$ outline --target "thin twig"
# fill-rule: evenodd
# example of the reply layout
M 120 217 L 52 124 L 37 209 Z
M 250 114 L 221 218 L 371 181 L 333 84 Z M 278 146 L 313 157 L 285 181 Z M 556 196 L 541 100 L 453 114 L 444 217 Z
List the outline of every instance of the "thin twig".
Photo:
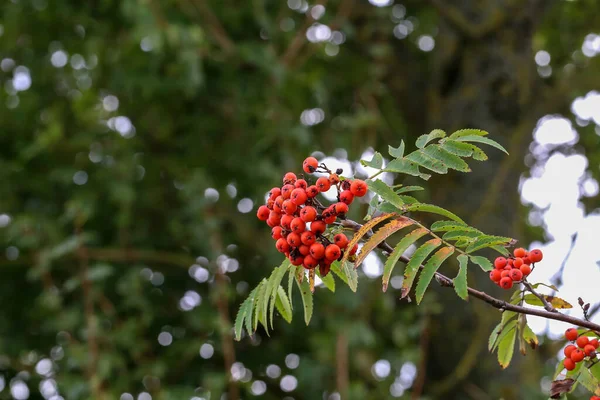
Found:
M 522 283 L 527 289 L 530 292 L 540 300 L 544 306 L 545 309 L 550 312 L 557 312 L 557 310 L 549 303 L 548 302 L 544 296 L 535 291 L 529 282 L 528 282 L 524 279 L 523 279 Z

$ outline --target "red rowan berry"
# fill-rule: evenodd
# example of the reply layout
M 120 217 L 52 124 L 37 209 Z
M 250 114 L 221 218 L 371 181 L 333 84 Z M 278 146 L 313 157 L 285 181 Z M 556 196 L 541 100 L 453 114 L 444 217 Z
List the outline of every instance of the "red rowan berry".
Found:
M 589 344 L 595 347 L 595 349 L 598 349 L 600 344 L 598 340 L 599 339 L 593 339 L 591 340 L 590 340 Z
M 590 400 L 600 400 L 600 396 L 595 396 L 595 395 L 591 397 Z
M 272 222 L 272 226 L 280 225 L 279 224 L 282 216 L 283 215 L 275 211 L 270 211 L 270 213 L 267 222 Z
M 292 265 L 297 266 L 302 265 L 304 261 L 304 257 L 302 255 L 298 254 L 292 254 L 294 253 L 290 254 L 288 258 L 292 264 Z
M 515 260 L 511 259 L 508 259 L 507 262 L 507 266 L 512 267 L 513 265 L 513 261 Z
M 576 329 L 574 328 L 570 328 L 565 331 L 565 338 L 570 341 L 574 341 L 577 339 L 578 335 L 578 333 Z
M 310 251 L 310 247 L 304 244 L 303 244 L 298 247 L 298 249 L 299 253 L 303 255 L 303 256 L 307 256 L 308 255 Z
M 274 200 L 281 195 L 281 189 L 278 187 L 273 187 L 269 192 L 269 198 L 273 200 Z
M 581 347 L 579 348 L 584 348 L 585 346 L 589 344 L 589 338 L 586 336 L 579 336 L 576 341 L 577 346 Z
M 524 263 L 523 264 L 523 259 L 518 257 L 519 258 L 515 258 L 513 262 L 513 266 L 516 268 L 520 268 Z
M 318 160 L 314 157 L 307 157 L 303 162 L 303 168 L 304 172 L 311 174 L 312 173 L 317 169 L 318 165 Z
M 499 282 L 502 278 L 501 274 L 503 273 L 500 270 L 496 269 L 495 269 L 491 271 L 489 275 L 490 275 L 490 279 L 495 282 Z
M 262 221 L 266 221 L 269 217 L 271 212 L 267 206 L 263 205 L 259 207 L 257 211 L 257 218 Z
M 311 222 L 314 221 L 317 215 L 317 212 L 315 208 L 311 206 L 305 206 L 300 212 L 300 217 L 303 221 L 307 222 Z
M 343 233 L 339 233 L 334 236 L 334 243 L 341 249 L 345 249 L 347 246 L 349 242 L 348 238 Z
M 304 262 L 303 264 L 304 268 L 308 269 L 312 269 L 316 268 L 318 264 L 318 260 L 317 260 L 313 257 L 310 255 L 306 255 L 304 258 Z
M 292 232 L 293 233 L 288 234 L 287 239 L 286 237 L 288 244 L 292 247 L 297 247 L 301 245 L 302 244 L 300 235 L 296 233 Z
M 310 185 L 306 190 L 307 195 L 309 198 L 313 198 L 317 196 L 319 192 L 318 187 L 314 185 Z
M 571 353 L 575 350 L 577 349 L 577 347 L 573 345 L 570 345 L 566 346 L 563 352 L 566 357 L 570 357 Z
M 292 200 L 288 199 L 283 202 L 282 209 L 285 213 L 289 215 L 293 215 L 297 209 L 297 206 Z
M 289 199 L 291 195 L 291 193 L 295 188 L 294 186 L 290 184 L 285 184 L 281 189 L 281 195 L 285 201 L 286 200 Z
M 331 184 L 334 185 L 340 182 L 340 179 L 338 175 L 336 174 L 330 174 L 328 178 Z
M 530 266 L 527 264 L 523 264 L 520 268 L 520 270 L 524 276 L 528 276 L 531 272 L 532 271 Z
M 290 250 L 290 247 L 286 239 L 281 238 L 276 241 L 276 247 L 279 252 L 284 253 Z
M 574 349 L 570 356 L 570 359 L 577 363 L 578 362 L 582 361 L 585 357 L 585 353 L 580 349 Z
M 293 221 L 294 217 L 293 215 L 286 215 L 288 214 L 281 216 L 280 226 L 287 230 L 291 230 L 291 222 Z
M 543 254 L 541 250 L 537 249 L 535 249 L 529 252 L 529 259 L 534 263 L 540 262 L 543 258 Z
M 308 186 L 307 181 L 303 179 L 298 179 L 295 183 L 294 185 L 296 189 L 297 188 L 306 189 Z
M 283 183 L 286 184 L 293 184 L 296 182 L 297 178 L 296 174 L 295 174 L 292 172 L 288 172 L 284 175 L 283 179 Z
M 327 224 L 331 224 L 335 222 L 337 217 L 336 216 L 335 214 L 330 214 L 328 217 L 324 218 L 323 217 L 323 222 L 325 222 Z
M 515 282 L 521 281 L 523 278 L 523 273 L 518 269 L 512 269 L 514 270 L 510 271 L 510 278 Z
M 322 221 L 312 221 L 311 224 L 310 230 L 317 235 L 324 233 L 326 229 L 326 223 Z
M 570 371 L 574 370 L 576 366 L 575 362 L 571 359 L 570 358 L 566 358 L 563 360 L 563 364 L 566 370 Z
M 325 192 L 329 190 L 331 186 L 331 184 L 327 177 L 322 177 L 318 179 L 317 180 L 315 185 L 320 192 Z
M 501 273 L 501 278 L 510 278 L 510 274 L 511 270 L 502 270 Z
M 327 260 L 333 261 L 337 260 L 340 256 L 341 255 L 341 251 L 339 247 L 335 244 L 332 244 L 328 245 L 325 251 L 325 256 Z
M 280 226 L 276 226 L 272 228 L 272 238 L 276 240 L 280 239 L 281 237 L 282 229 Z
M 350 192 L 351 182 L 350 180 L 345 180 L 341 182 L 341 187 L 342 191 L 348 190 Z
M 350 190 L 354 196 L 360 197 L 364 196 L 367 192 L 368 188 L 367 184 L 363 181 L 358 179 L 356 179 L 352 181 L 351 185 Z
M 593 345 L 589 344 L 583 348 L 584 353 L 588 356 L 593 356 L 595 353 L 596 348 Z
M 531 259 L 527 256 L 522 258 L 523 264 L 529 265 L 533 264 L 532 263 Z
M 282 212 L 281 208 L 284 200 L 282 196 L 280 195 L 275 199 L 273 207 L 273 211 L 280 213 Z
M 508 260 L 504 257 L 497 257 L 494 262 L 495 268 L 500 269 L 502 269 L 507 266 Z
M 326 263 L 320 262 L 319 267 L 319 271 L 321 276 L 324 277 L 329 273 L 331 267 L 331 263 Z
M 356 253 L 358 249 L 358 244 L 355 244 L 350 251 L 349 255 L 353 255 L 356 254 Z
M 296 188 L 291 192 L 291 196 L 290 199 L 295 205 L 299 206 L 303 204 L 307 201 L 308 197 L 305 190 L 301 188 Z
M 504 289 L 508 289 L 512 288 L 513 284 L 513 280 L 509 277 L 503 277 L 500 282 L 500 286 Z
M 526 250 L 523 248 L 516 248 L 513 253 L 515 257 L 525 257 L 527 254 Z
M 310 255 L 314 258 L 318 260 L 322 259 L 325 255 L 325 248 L 323 244 L 319 243 L 315 243 L 310 246 Z
M 345 214 L 348 212 L 349 208 L 347 204 L 343 202 L 339 202 L 335 204 L 335 210 L 336 214 Z
M 313 232 L 309 231 L 306 231 L 302 233 L 301 237 L 301 241 L 304 245 L 309 246 L 310 246 L 315 243 L 316 239 L 315 235 Z
M 267 201 L 266 206 L 269 210 L 273 210 L 274 200 L 273 200 L 269 198 Z
M 340 202 L 342 202 L 348 205 L 349 205 L 353 202 L 354 196 L 350 190 L 345 190 L 340 193 L 339 198 Z
M 292 232 L 300 234 L 304 232 L 306 227 L 306 224 L 301 218 L 298 217 L 294 218 L 290 224 L 290 228 Z

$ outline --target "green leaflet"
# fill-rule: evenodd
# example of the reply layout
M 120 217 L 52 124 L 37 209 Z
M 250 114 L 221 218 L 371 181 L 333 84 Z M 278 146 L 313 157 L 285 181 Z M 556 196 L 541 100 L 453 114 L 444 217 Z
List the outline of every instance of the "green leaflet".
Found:
M 385 167 L 384 171 L 389 172 L 403 173 L 409 175 L 415 176 L 425 180 L 428 180 L 431 176 L 431 175 L 423 173 L 419 170 L 419 166 L 415 163 L 410 161 L 405 158 L 399 158 L 393 160 Z
M 557 292 L 560 290 L 554 285 L 550 285 L 543 283 L 539 282 L 541 283 L 536 283 L 531 285 L 532 287 L 532 288 L 536 289 L 540 286 L 544 286 Z
M 253 321 L 253 329 L 255 332 L 260 321 L 268 335 L 268 327 L 267 323 L 266 314 L 267 313 L 262 310 L 266 310 L 266 303 L 268 302 L 269 296 L 267 292 L 267 280 L 265 277 L 261 282 L 261 283 L 257 292 L 255 304 L 254 316 Z
M 375 153 L 370 161 L 362 160 L 360 160 L 360 163 L 364 166 L 373 167 L 371 168 L 381 169 L 383 165 L 383 157 L 379 152 L 375 152 Z
M 457 275 L 453 280 L 455 290 L 458 296 L 462 298 L 463 300 L 467 300 L 468 296 L 467 283 L 467 274 L 468 256 L 462 254 L 457 257 L 457 259 L 459 262 L 459 271 Z
M 353 292 L 357 292 L 358 279 L 358 275 L 355 268 L 348 263 L 350 262 L 344 261 L 342 268 L 343 273 L 348 277 L 347 281 L 348 285 Z
M 423 270 L 420 275 L 415 292 L 417 304 L 420 304 L 429 285 L 433 277 L 443 262 L 454 253 L 455 250 L 454 247 L 446 247 L 439 250 L 429 259 L 425 265 Z
M 330 271 L 335 273 L 342 281 L 348 285 L 348 276 L 341 270 L 339 261 L 334 261 L 331 265 Z
M 459 157 L 447 151 L 443 148 L 438 145 L 431 145 L 421 150 L 426 154 L 433 158 L 442 162 L 446 167 L 463 172 L 470 172 L 471 170 L 466 162 Z
M 446 134 L 443 130 L 437 129 L 433 129 L 429 134 L 421 135 L 416 141 L 416 146 L 421 149 L 428 145 L 427 144 L 433 140 L 443 138 L 447 135 Z
M 554 308 L 559 309 L 569 309 L 574 307 L 565 300 L 561 298 L 553 296 L 542 294 L 546 301 L 551 304 Z M 533 294 L 525 294 L 524 299 L 525 303 L 532 305 L 537 306 L 543 307 L 544 306 L 541 300 Z
M 269 297 L 262 307 L 264 307 L 263 312 L 266 316 L 267 311 L 267 307 L 269 307 L 270 326 L 273 327 L 273 318 L 274 312 L 277 293 L 280 286 L 282 280 L 285 274 L 290 268 L 292 266 L 288 259 L 286 258 L 281 265 L 274 270 L 268 280 L 267 285 L 267 292 L 266 292 Z
M 528 344 L 531 348 L 535 350 L 539 344 L 539 341 L 537 337 L 530 327 L 525 323 L 521 330 L 520 345 L 520 350 L 523 355 L 526 355 L 525 344 Z
M 483 233 L 473 228 L 468 228 L 464 229 L 457 230 L 449 231 L 443 235 L 443 239 L 448 241 L 451 240 L 467 240 L 471 239 L 476 238 L 482 235 Z
M 304 310 L 304 316 L 306 325 L 308 325 L 312 316 L 313 310 L 313 300 L 312 295 L 309 284 L 307 279 L 303 279 L 302 284 L 296 278 L 296 282 L 300 290 L 301 296 L 303 302 Z
M 234 326 L 235 338 L 238 342 L 241 338 L 242 331 L 245 322 L 246 329 L 249 335 L 252 335 L 252 319 L 254 307 L 255 296 L 258 289 L 262 283 L 253 289 L 248 296 L 241 305 L 238 311 L 235 321 Z
M 382 290 L 385 292 L 387 289 L 390 277 L 393 270 L 399 259 L 402 255 L 408 248 L 412 244 L 422 237 L 428 233 L 427 229 L 423 228 L 419 228 L 414 230 L 409 233 L 401 240 L 397 244 L 394 249 L 392 253 L 388 258 L 385 263 L 382 281 Z
M 466 136 L 487 136 L 488 134 L 489 133 L 483 130 L 475 129 L 468 128 L 470 129 L 463 129 L 456 131 L 449 136 L 448 139 L 453 139 L 457 140 L 459 138 Z
M 276 307 L 278 311 L 287 322 L 290 323 L 292 319 L 292 313 L 291 300 L 287 296 L 283 287 L 279 286 L 277 290 L 277 295 L 275 303 Z
M 316 273 L 320 278 L 323 282 L 324 286 L 332 292 L 335 292 L 335 281 L 332 273 L 328 273 L 324 278 L 320 273 L 318 268 L 317 267 L 316 272 Z
M 488 349 L 491 353 L 495 349 L 498 339 L 504 330 L 504 326 L 510 321 L 517 315 L 515 312 L 508 311 L 504 311 L 500 322 L 494 329 L 491 333 L 488 340 Z
M 469 257 L 472 262 L 480 266 L 483 271 L 488 272 L 494 269 L 492 262 L 488 259 L 484 257 L 480 256 L 476 256 L 470 255 Z
M 513 318 L 502 326 L 502 329 L 496 341 L 492 346 L 490 351 L 492 352 L 496 350 L 500 343 L 506 336 L 512 334 L 510 333 L 514 331 L 516 335 L 516 333 L 517 319 Z
M 446 140 L 440 144 L 443 149 L 457 156 L 462 157 L 470 157 L 473 153 L 472 145 L 468 143 L 460 142 L 453 140 Z
M 502 151 L 508 155 L 509 154 L 505 148 L 495 141 L 491 139 L 485 137 L 474 135 L 469 135 L 465 136 L 462 136 L 455 140 L 462 142 L 476 142 L 486 144 L 496 148 Z
M 395 193 L 398 194 L 409 192 L 417 191 L 421 191 L 425 189 L 424 188 L 419 186 L 404 186 L 400 188 L 395 190 Z
M 388 151 L 389 155 L 395 158 L 401 159 L 404 155 L 405 145 L 404 141 L 402 140 L 398 148 L 393 148 L 392 146 L 388 146 Z
M 580 374 L 578 375 L 576 380 L 588 390 L 597 395 L 600 391 L 600 381 L 591 373 L 589 369 L 585 368 L 582 368 Z
M 291 305 L 293 310 L 292 292 L 293 294 L 293 283 L 295 279 L 297 269 L 299 268 L 303 268 L 302 266 L 298 266 L 294 268 L 290 268 L 288 275 L 288 297 L 290 301 L 290 305 Z
M 428 154 L 422 149 L 413 152 L 406 156 L 404 159 L 415 163 L 434 172 L 441 174 L 446 174 L 448 171 L 448 167 L 441 161 L 433 157 Z
M 405 204 L 401 199 L 387 184 L 380 180 L 367 180 L 366 182 L 370 190 L 382 197 L 382 199 L 388 202 L 398 208 L 400 208 Z
M 409 293 L 418 270 L 423 261 L 437 248 L 443 243 L 440 239 L 435 238 L 430 240 L 417 249 L 406 266 L 404 274 L 404 279 L 401 291 L 401 298 L 406 297 Z
M 475 241 L 468 246 L 466 250 L 467 254 L 484 248 L 502 244 L 509 244 L 512 240 L 511 238 L 498 236 L 486 235 L 482 235 Z
M 442 231 L 450 231 L 462 229 L 464 229 L 469 226 L 468 225 L 464 223 L 455 221 L 448 221 L 442 220 L 444 221 L 438 221 L 434 222 L 431 226 L 431 231 L 435 232 Z
M 511 361 L 514 353 L 514 348 L 516 339 L 516 335 L 517 331 L 513 328 L 502 338 L 499 340 L 498 349 L 498 360 L 500 365 L 503 369 L 507 368 Z
M 453 220 L 464 224 L 464 221 L 459 217 L 453 213 L 441 207 L 429 204 L 423 203 L 418 203 L 416 204 L 407 205 L 403 208 L 407 211 L 426 212 L 441 215 L 449 218 Z

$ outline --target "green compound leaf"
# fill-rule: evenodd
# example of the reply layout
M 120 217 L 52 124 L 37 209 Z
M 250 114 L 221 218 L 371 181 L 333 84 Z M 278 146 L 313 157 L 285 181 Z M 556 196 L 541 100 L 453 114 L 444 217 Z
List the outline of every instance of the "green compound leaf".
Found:
M 367 180 L 366 182 L 370 190 L 382 197 L 382 199 L 388 202 L 399 209 L 405 204 L 401 199 L 387 184 L 380 180 Z
M 382 289 L 384 292 L 387 291 L 389 281 L 392 272 L 399 259 L 406 250 L 414 243 L 420 238 L 427 234 L 428 234 L 428 230 L 424 228 L 419 228 L 412 231 L 408 234 L 401 240 L 398 243 L 395 247 L 392 253 L 388 258 L 385 263 L 383 276 L 382 281 Z
M 416 146 L 421 149 L 428 145 L 427 144 L 433 140 L 443 138 L 447 135 L 446 134 L 443 130 L 437 129 L 433 129 L 429 134 L 421 135 L 416 141 Z
M 433 277 L 443 262 L 454 253 L 455 250 L 454 247 L 446 247 L 439 250 L 429 259 L 425 265 L 423 270 L 420 275 L 415 292 L 417 304 L 420 304 L 424 296 L 425 292 L 429 286 Z
M 441 215 L 451 219 L 457 222 L 464 224 L 464 221 L 459 217 L 453 213 L 441 207 L 434 205 L 423 203 L 419 203 L 415 204 L 407 205 L 403 209 L 407 211 L 420 212 L 426 212 Z
M 404 279 L 401 290 L 401 298 L 406 297 L 409 293 L 418 270 L 423 261 L 437 248 L 442 245 L 442 241 L 436 238 L 430 240 L 417 249 L 406 266 L 404 274 Z
M 459 271 L 457 275 L 453 280 L 454 288 L 458 296 L 464 300 L 468 300 L 467 279 L 467 274 L 468 256 L 462 254 L 457 257 L 457 259 L 459 262 Z

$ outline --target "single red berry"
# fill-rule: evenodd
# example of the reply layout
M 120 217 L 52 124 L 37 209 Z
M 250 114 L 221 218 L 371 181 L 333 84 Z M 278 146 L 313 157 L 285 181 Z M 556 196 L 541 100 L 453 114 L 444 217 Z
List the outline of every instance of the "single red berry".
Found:
M 336 174 L 330 174 L 328 178 L 331 184 L 334 185 L 340 182 L 340 179 L 338 175 Z
M 598 349 L 600 344 L 598 340 L 599 339 L 594 339 L 590 340 L 589 344 L 594 346 L 596 350 L 597 349 Z
M 581 348 L 583 348 L 587 345 L 589 344 L 589 338 L 586 336 L 579 336 L 576 341 L 577 346 Z
M 303 264 L 304 268 L 308 269 L 312 269 L 316 268 L 318 264 L 318 260 L 317 260 L 313 257 L 310 255 L 306 255 L 304 258 L 304 262 Z
M 349 208 L 347 204 L 343 202 L 339 202 L 335 204 L 335 210 L 336 214 L 345 214 L 348 212 Z
M 526 250 L 523 248 L 516 248 L 513 253 L 515 257 L 525 257 L 527 254 Z
M 355 244 L 350 251 L 349 255 L 353 255 L 356 254 L 356 253 L 358 249 L 358 244 Z
M 513 284 L 513 280 L 509 277 L 505 277 L 501 279 L 500 284 L 500 285 L 502 288 L 507 290 L 512 288 Z
M 318 160 L 314 157 L 307 157 L 303 162 L 303 168 L 304 172 L 311 174 L 312 173 L 317 169 L 318 165 Z
M 583 348 L 584 353 L 588 356 L 593 356 L 595 353 L 596 348 L 593 345 L 589 344 Z
M 274 202 L 275 201 L 269 198 L 267 201 L 266 206 L 269 210 L 273 210 Z
M 275 211 L 270 211 L 270 213 L 267 222 L 271 227 L 275 226 L 280 224 L 280 219 L 281 221 L 282 214 L 279 213 Z
M 345 190 L 340 193 L 339 198 L 340 202 L 342 202 L 348 205 L 349 205 L 353 202 L 354 196 L 350 190 Z
M 298 179 L 295 183 L 294 185 L 296 189 L 297 188 L 306 189 L 308 186 L 307 181 L 303 179 Z
M 532 263 L 531 259 L 527 256 L 522 258 L 523 262 L 523 264 L 529 265 L 533 264 Z
M 281 217 L 281 219 L 280 223 L 281 227 L 287 230 L 291 230 L 291 222 L 293 221 L 294 217 L 295 216 L 286 214 Z
M 319 192 L 318 187 L 314 185 L 310 185 L 306 190 L 307 195 L 309 198 L 313 198 L 317 196 Z
M 511 259 L 508 259 L 507 261 L 507 265 L 511 267 L 513 266 L 513 261 L 515 260 Z
M 574 328 L 570 328 L 565 331 L 565 338 L 569 341 L 575 341 L 577 338 L 578 337 L 578 333 L 576 329 Z
M 571 354 L 570 359 L 577 363 L 578 362 L 582 361 L 585 357 L 585 353 L 580 349 L 575 349 Z
M 325 277 L 329 272 L 331 267 L 331 263 L 327 263 L 321 262 L 319 264 L 319 272 L 322 277 Z
M 570 357 L 571 353 L 575 350 L 578 348 L 577 347 L 571 344 L 567 346 L 566 346 L 563 352 L 566 357 Z
M 543 258 L 543 254 L 541 250 L 537 249 L 536 249 L 529 251 L 529 259 L 534 263 L 540 262 Z
M 600 400 L 600 396 L 595 396 L 595 395 L 591 397 L 590 400 Z
M 322 221 L 312 221 L 311 224 L 310 230 L 317 235 L 324 233 L 326 229 L 326 223 Z
M 516 268 L 520 268 L 524 263 L 523 264 L 523 259 L 519 257 L 516 257 L 513 262 L 513 266 Z
M 502 269 L 507 266 L 508 260 L 504 257 L 497 257 L 494 262 L 495 268 L 500 269 Z
M 532 271 L 530 265 L 526 264 L 525 264 L 520 267 L 520 271 L 522 272 L 524 276 L 528 276 L 531 272 Z
M 345 249 L 347 246 L 349 242 L 349 241 L 345 234 L 341 233 L 334 235 L 334 243 L 341 249 Z
M 491 271 L 489 275 L 491 280 L 495 282 L 499 282 L 502 278 L 501 273 L 502 275 L 502 271 L 498 270 L 499 269 L 495 269 Z
M 309 255 L 310 249 L 310 247 L 304 244 L 303 244 L 298 247 L 298 249 L 299 253 L 304 256 L 305 256 Z
M 360 197 L 364 196 L 367 192 L 368 188 L 367 184 L 363 181 L 358 179 L 356 179 L 352 181 L 351 185 L 350 190 L 354 196 Z
M 263 205 L 259 207 L 257 211 L 257 218 L 262 221 L 266 221 L 269 217 L 271 212 L 267 206 Z
M 306 227 L 306 224 L 301 218 L 298 217 L 294 218 L 290 224 L 290 228 L 292 232 L 300 234 L 304 232 Z
M 523 273 L 519 270 L 521 269 L 512 269 L 514 270 L 510 271 L 510 277 L 514 282 L 518 282 L 522 280 L 523 278 Z
M 284 175 L 283 179 L 283 183 L 286 184 L 293 184 L 296 182 L 297 178 L 296 174 L 295 174 L 292 172 L 288 172 Z
M 297 266 L 302 265 L 304 261 L 304 256 L 303 256 L 299 254 L 295 254 L 291 253 L 288 258 L 292 264 L 292 265 Z
M 273 207 L 273 211 L 280 213 L 282 212 L 281 208 L 284 200 L 282 196 L 280 195 L 275 199 Z
M 294 186 L 290 184 L 285 184 L 281 189 L 281 195 L 285 201 L 286 200 L 289 199 L 291 195 L 291 193 L 295 188 Z
M 300 212 L 300 217 L 303 221 L 307 222 L 311 222 L 314 221 L 317 215 L 317 212 L 315 208 L 311 206 L 305 206 Z
M 341 255 L 341 251 L 339 247 L 335 244 L 332 244 L 328 245 L 325 251 L 325 256 L 328 260 L 333 261 L 337 260 L 340 256 Z
M 273 187 L 269 192 L 269 198 L 273 200 L 274 200 L 281 195 L 281 189 L 278 187 Z
M 305 190 L 301 188 L 296 188 L 291 192 L 291 196 L 290 199 L 294 204 L 298 206 L 302 205 L 307 201 L 308 197 Z
M 332 224 L 336 221 L 336 217 L 337 218 L 335 214 L 330 214 L 328 217 L 324 218 L 323 217 L 323 222 L 325 222 L 327 224 Z
M 322 259 L 325 255 L 325 248 L 323 244 L 319 243 L 315 243 L 310 246 L 310 255 L 314 258 L 318 260 Z
M 284 253 L 290 250 L 290 247 L 286 239 L 281 238 L 279 239 L 278 239 L 276 243 L 276 247 L 279 252 Z
M 288 244 L 292 247 L 297 247 L 301 245 L 302 244 L 300 235 L 296 233 L 292 232 L 293 233 L 288 234 L 287 239 Z
M 280 226 L 276 226 L 272 228 L 272 238 L 276 240 L 280 239 L 281 237 L 282 229 Z
M 304 245 L 309 246 L 310 246 L 315 243 L 316 239 L 316 237 L 314 233 L 310 231 L 306 231 L 302 233 L 301 237 L 301 241 Z
M 331 184 L 327 177 L 322 177 L 318 179 L 317 180 L 315 185 L 320 192 L 325 192 L 329 190 L 331 186 Z
M 566 358 L 563 360 L 563 364 L 566 370 L 570 371 L 574 370 L 576 366 L 575 362 L 571 359 L 570 358 Z
M 297 210 L 297 206 L 292 200 L 288 199 L 283 202 L 282 209 L 285 213 L 289 215 L 293 215 L 296 211 Z
M 501 271 L 501 278 L 510 278 L 510 274 L 511 270 L 510 269 L 506 269 Z

